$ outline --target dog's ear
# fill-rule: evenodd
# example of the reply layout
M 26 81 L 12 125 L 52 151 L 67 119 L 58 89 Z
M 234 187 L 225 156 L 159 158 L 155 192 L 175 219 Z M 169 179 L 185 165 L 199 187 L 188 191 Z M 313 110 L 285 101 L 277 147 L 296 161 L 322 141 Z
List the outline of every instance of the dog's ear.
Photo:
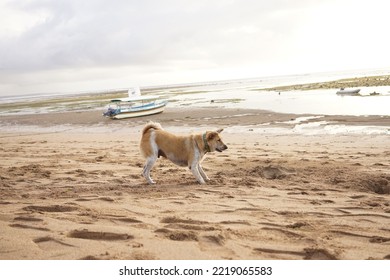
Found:
M 215 132 L 220 133 L 225 129 L 221 128 L 219 129 Z
M 216 132 L 210 132 L 208 133 L 207 134 L 207 140 L 211 140 L 218 136 L 218 133 Z

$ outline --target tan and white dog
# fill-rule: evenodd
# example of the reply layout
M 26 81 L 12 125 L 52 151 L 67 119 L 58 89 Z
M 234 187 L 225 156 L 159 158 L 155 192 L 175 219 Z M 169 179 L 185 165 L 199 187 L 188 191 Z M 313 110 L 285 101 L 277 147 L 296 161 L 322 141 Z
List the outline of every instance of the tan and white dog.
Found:
M 140 150 L 142 155 L 147 159 L 143 171 L 143 175 L 150 185 L 155 183 L 150 176 L 150 172 L 157 159 L 161 156 L 168 159 L 179 166 L 188 166 L 199 183 L 204 184 L 206 180 L 210 180 L 202 168 L 201 163 L 206 153 L 216 151 L 221 152 L 229 148 L 223 143 L 219 134 L 224 129 L 220 129 L 216 131 L 208 131 L 202 134 L 182 136 L 178 136 L 165 131 L 159 123 L 150 122 L 142 129 L 142 136 L 140 144 Z

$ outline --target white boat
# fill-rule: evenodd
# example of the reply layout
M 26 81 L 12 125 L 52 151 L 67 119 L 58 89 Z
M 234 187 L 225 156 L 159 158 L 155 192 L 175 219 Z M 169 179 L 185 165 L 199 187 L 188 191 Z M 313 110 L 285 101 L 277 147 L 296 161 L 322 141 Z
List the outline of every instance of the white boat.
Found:
M 361 94 L 359 94 L 360 90 L 361 89 L 347 89 L 341 88 L 340 90 L 335 93 L 338 95 L 342 95 L 357 96 Z
M 103 115 L 112 119 L 117 119 L 132 118 L 162 113 L 167 105 L 168 101 L 163 99 L 159 96 L 155 95 L 141 96 L 139 90 L 129 90 L 129 97 L 125 98 L 112 99 L 106 110 Z

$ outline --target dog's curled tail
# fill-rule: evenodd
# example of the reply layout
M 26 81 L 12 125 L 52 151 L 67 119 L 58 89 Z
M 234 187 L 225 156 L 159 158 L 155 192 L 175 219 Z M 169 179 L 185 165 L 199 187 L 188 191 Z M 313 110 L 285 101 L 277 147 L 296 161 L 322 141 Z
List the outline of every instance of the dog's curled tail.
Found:
M 162 130 L 163 130 L 162 126 L 159 123 L 153 122 L 150 121 L 150 122 L 146 124 L 142 131 L 142 135 L 144 135 L 149 129 Z

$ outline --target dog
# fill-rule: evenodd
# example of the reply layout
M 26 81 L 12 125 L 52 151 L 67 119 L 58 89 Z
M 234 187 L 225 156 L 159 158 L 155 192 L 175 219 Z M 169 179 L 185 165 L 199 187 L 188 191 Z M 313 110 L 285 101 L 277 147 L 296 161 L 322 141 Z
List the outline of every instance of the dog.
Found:
M 187 166 L 200 184 L 205 184 L 205 182 L 210 180 L 202 168 L 201 163 L 207 153 L 216 151 L 221 152 L 228 148 L 223 142 L 219 134 L 224 130 L 220 129 L 216 131 L 207 131 L 202 134 L 195 134 L 184 136 L 178 136 L 170 133 L 164 130 L 159 123 L 150 122 L 145 125 L 142 131 L 142 135 L 140 143 L 140 152 L 146 159 L 146 160 L 143 170 L 143 175 L 149 184 L 155 184 L 155 183 L 150 176 L 150 172 L 157 159 L 161 156 L 180 166 Z

